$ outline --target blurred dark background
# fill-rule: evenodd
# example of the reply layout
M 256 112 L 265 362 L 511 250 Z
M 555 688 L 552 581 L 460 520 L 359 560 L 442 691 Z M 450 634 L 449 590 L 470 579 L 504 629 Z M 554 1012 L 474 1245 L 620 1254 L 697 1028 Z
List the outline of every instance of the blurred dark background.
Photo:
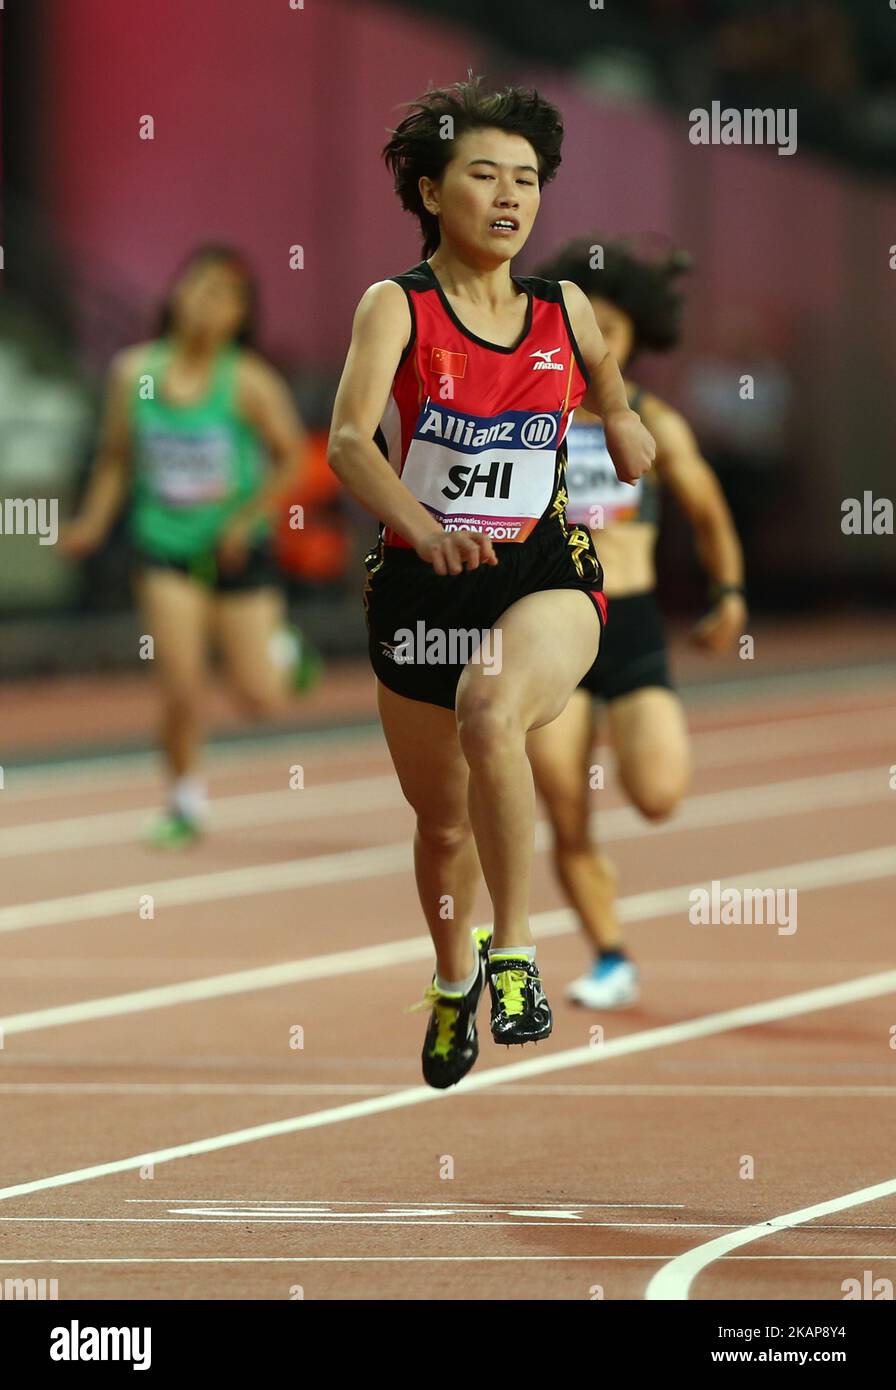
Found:
M 0 295 L 0 497 L 55 497 L 70 515 L 89 467 L 104 372 L 115 350 L 146 335 L 161 293 L 189 247 L 208 239 L 236 242 L 261 276 L 263 347 L 288 378 L 315 442 L 312 474 L 301 495 L 307 531 L 282 534 L 281 559 L 294 611 L 331 652 L 363 650 L 359 558 L 376 525 L 340 496 L 325 468 L 326 425 L 356 302 L 367 285 L 420 259 L 415 226 L 396 203 L 378 153 L 403 101 L 476 70 L 498 83 L 535 84 L 562 107 L 567 128 L 564 161 L 518 269 L 524 273 L 561 239 L 596 227 L 606 234 L 654 233 L 688 248 L 694 259 L 683 349 L 668 359 L 643 359 L 634 375 L 687 413 L 721 478 L 745 542 L 751 603 L 756 613 L 889 609 L 896 594 L 893 536 L 843 536 L 840 502 L 865 491 L 892 498 L 896 332 L 891 245 L 896 245 L 896 12 L 883 0 L 759 0 L 551 0 L 454 0 L 449 10 L 435 0 L 324 0 L 295 10 L 284 0 L 156 0 L 148 7 L 111 0 L 7 0 L 2 22 L 3 125 L 2 288 Z M 100 555 L 76 567 L 30 537 L 0 535 L 0 674 L 101 668 L 132 660 L 120 634 L 134 621 L 121 526 Z M 691 145 L 689 112 L 715 101 L 731 107 L 796 109 L 799 148 L 788 158 L 774 148 Z M 669 508 L 661 540 L 661 590 L 670 613 L 696 611 L 706 598 L 687 528 Z M 755 399 L 745 407 L 737 388 L 746 372 L 755 378 Z M 153 116 L 154 139 L 138 136 L 145 115 Z M 304 269 L 289 265 L 295 245 L 303 247 Z

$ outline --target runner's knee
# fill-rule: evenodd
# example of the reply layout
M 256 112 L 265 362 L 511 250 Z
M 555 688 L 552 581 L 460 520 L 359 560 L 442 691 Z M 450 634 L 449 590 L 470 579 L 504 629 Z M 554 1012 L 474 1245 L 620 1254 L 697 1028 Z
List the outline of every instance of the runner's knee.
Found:
M 516 744 L 525 745 L 525 731 L 513 708 L 508 704 L 490 695 L 476 693 L 461 699 L 458 706 L 457 719 L 458 733 L 461 747 L 468 761 L 484 758 L 507 751 Z
M 436 854 L 450 854 L 460 850 L 470 838 L 472 833 L 470 823 L 466 818 L 452 821 L 426 814 L 417 813 L 417 833 L 420 840 L 429 851 Z
M 634 786 L 629 793 L 633 803 L 642 816 L 654 823 L 659 823 L 669 818 L 681 801 L 685 788 L 684 779 L 672 779 L 662 778 L 652 782 Z
M 554 840 L 555 853 L 562 856 L 584 852 L 590 848 L 590 839 L 587 808 L 582 802 L 581 785 L 555 783 L 547 787 L 540 785 L 539 789 L 550 819 Z

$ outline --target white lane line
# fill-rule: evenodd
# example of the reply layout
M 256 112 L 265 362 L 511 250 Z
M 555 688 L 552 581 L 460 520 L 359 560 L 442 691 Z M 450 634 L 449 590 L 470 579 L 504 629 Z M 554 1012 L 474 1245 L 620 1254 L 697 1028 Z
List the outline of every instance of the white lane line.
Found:
M 880 799 L 890 793 L 884 765 L 786 781 L 692 796 L 680 816 L 661 827 L 649 828 L 627 808 L 608 810 L 599 818 L 604 838 L 631 833 L 634 826 L 643 834 L 717 823 L 719 815 L 742 819 L 737 795 L 746 795 L 748 810 L 753 799 L 782 803 L 784 816 L 792 809 L 805 810 L 810 799 L 834 806 L 850 805 L 865 798 Z M 349 778 L 295 791 L 283 789 L 220 797 L 211 802 L 210 830 L 222 831 L 363 812 L 404 808 L 404 799 L 393 772 L 376 776 Z M 0 829 L 0 859 L 116 844 L 139 844 L 151 811 L 141 808 L 54 820 L 40 820 Z M 740 743 L 738 754 L 727 762 L 721 750 L 711 766 L 734 766 L 755 762 L 760 755 L 748 756 Z
M 546 1086 L 515 1085 L 507 1088 L 506 1095 L 534 1095 L 561 1098 L 568 1096 L 583 1096 L 630 1098 L 648 1097 L 657 1098 L 749 1097 L 777 1099 L 810 1098 L 890 1098 L 896 1100 L 896 1085 L 776 1085 L 772 1084 L 752 1085 L 690 1084 L 632 1084 L 595 1084 L 591 1085 L 557 1084 Z
M 519 1211 L 519 1216 L 540 1215 L 542 1219 L 535 1221 L 477 1220 L 467 1213 L 460 1220 L 383 1217 L 378 1214 L 300 1214 L 252 1209 L 230 1211 L 224 1216 L 212 1210 L 189 1209 L 166 1217 L 36 1216 L 0 1216 L 0 1224 L 55 1224 L 204 1225 L 245 1225 L 247 1220 L 269 1225 L 355 1227 L 436 1227 L 457 1230 L 478 1227 L 542 1228 L 561 1225 L 566 1229 L 597 1229 L 626 1231 L 644 1229 L 678 1231 L 703 1230 L 737 1230 L 734 1222 L 706 1222 L 584 1221 L 576 1219 L 571 1213 Z M 893 1231 L 893 1225 L 867 1225 L 862 1223 L 842 1226 L 834 1225 L 817 1226 L 812 1229 L 839 1232 Z M 777 1227 L 772 1223 L 767 1234 L 792 1229 L 787 1226 Z
M 210 806 L 210 831 L 215 832 L 275 823 L 288 825 L 306 820 L 403 806 L 403 798 L 394 773 L 332 782 L 293 790 L 285 786 L 278 790 L 218 797 Z M 17 858 L 24 855 L 125 843 L 138 844 L 153 812 L 141 808 L 71 818 L 27 823 L 0 830 L 0 858 Z M 284 768 L 284 783 L 289 770 Z
M 790 1229 L 820 1217 L 896 1194 L 896 1178 L 894 1178 L 772 1219 L 768 1222 L 752 1225 L 705 1243 L 674 1258 L 655 1274 L 648 1285 L 645 1294 L 647 1300 L 687 1301 L 692 1281 L 709 1265 L 731 1251 L 782 1229 Z
M 896 1085 L 777 1085 L 773 1084 L 747 1085 L 657 1083 L 653 1084 L 574 1084 L 530 1085 L 513 1083 L 505 1089 L 495 1088 L 494 1094 L 511 1098 L 522 1095 L 543 1097 L 656 1098 L 752 1097 L 777 1099 L 882 1098 L 896 1099 Z M 0 1082 L 0 1095 L 46 1095 L 69 1096 L 92 1095 L 238 1096 L 287 1095 L 377 1095 L 405 1089 L 407 1083 L 252 1083 Z
M 783 719 L 760 721 L 732 729 L 708 730 L 692 735 L 690 740 L 698 771 L 720 768 L 747 766 L 772 762 L 782 755 L 787 757 L 813 753 L 828 754 L 849 751 L 891 741 L 896 721 L 896 706 L 891 704 L 884 708 L 862 711 L 857 719 L 841 713 L 795 719 Z M 749 729 L 750 737 L 744 738 L 744 729 Z
M 0 909 L 0 932 L 18 931 L 30 928 L 111 917 L 124 914 L 136 915 L 141 895 L 153 895 L 156 908 L 227 900 L 349 880 L 379 877 L 403 872 L 411 867 L 411 848 L 408 839 L 395 844 L 327 854 L 301 859 L 140 883 Z
M 287 1199 L 280 1198 L 220 1198 L 167 1197 L 163 1198 L 125 1198 L 125 1204 L 163 1204 L 168 1206 L 186 1203 L 205 1206 L 238 1204 L 245 1207 L 257 1207 L 262 1210 L 271 1204 L 281 1206 Z M 435 1201 L 419 1202 L 409 1201 L 401 1204 L 402 1209 L 417 1207 L 428 1209 L 438 1207 L 446 1211 L 459 1212 L 504 1211 L 513 1209 L 519 1204 L 503 1203 L 439 1202 Z M 684 1210 L 684 1203 L 592 1203 L 574 1202 L 573 1206 L 579 1210 Z M 371 1205 L 376 1200 L 308 1198 L 308 1205 L 312 1207 L 357 1207 Z M 554 1211 L 556 1203 L 531 1201 L 526 1203 L 528 1208 L 543 1208 Z M 380 1202 L 381 1206 L 394 1205 L 389 1198 Z
M 868 692 L 869 681 L 882 676 L 887 683 L 892 681 L 895 668 L 892 661 L 837 667 L 825 667 L 794 674 L 771 674 L 767 676 L 752 677 L 745 681 L 742 677 L 728 681 L 716 680 L 687 687 L 686 692 L 688 703 L 697 709 L 708 704 L 716 705 L 729 700 L 761 700 L 764 696 L 771 702 L 790 696 L 806 698 L 820 688 L 821 698 L 835 694 L 847 696 L 854 694 L 859 698 Z M 861 713 L 861 708 L 843 713 Z
M 624 1230 L 639 1229 L 685 1230 L 732 1229 L 732 1222 L 685 1223 L 681 1222 L 575 1221 L 549 1219 L 548 1214 L 538 1221 L 475 1220 L 468 1217 L 458 1220 L 408 1218 L 404 1219 L 355 1215 L 314 1217 L 248 1210 L 219 1217 L 216 1213 L 188 1212 L 177 1216 L 112 1218 L 106 1217 L 16 1216 L 10 1217 L 0 1216 L 0 1223 L 15 1224 L 163 1224 L 171 1226 L 194 1225 L 244 1225 L 250 1217 L 258 1224 L 302 1226 L 365 1227 L 437 1227 L 457 1230 L 472 1227 L 544 1228 L 561 1224 L 566 1229 L 594 1228 Z
M 322 1263 L 477 1262 L 646 1262 L 655 1263 L 666 1259 L 666 1254 L 524 1255 L 520 1254 L 490 1255 L 319 1256 L 147 1257 L 90 1257 L 0 1258 L 0 1265 L 18 1266 L 120 1264 L 138 1265 L 149 1264 L 237 1264 L 241 1263 L 286 1264 Z M 730 1256 L 730 1261 L 817 1261 L 896 1260 L 896 1255 L 853 1253 L 829 1256 L 797 1255 Z
M 893 705 L 886 701 L 885 688 L 878 692 L 882 702 L 869 705 L 861 699 L 868 694 L 868 679 L 879 676 L 892 678 L 893 664 L 879 663 L 868 666 L 816 671 L 796 676 L 771 677 L 763 681 L 763 690 L 754 682 L 739 681 L 689 688 L 684 699 L 695 712 L 721 692 L 741 695 L 747 708 L 754 708 L 758 694 L 772 704 L 790 691 L 802 700 L 805 690 L 821 686 L 823 696 L 843 699 L 842 705 L 828 713 L 785 708 L 779 714 L 763 709 L 752 719 L 741 720 L 711 734 L 730 730 L 733 741 L 747 728 L 762 730 L 785 723 L 793 727 L 811 720 L 865 720 L 880 715 L 892 717 Z M 91 791 L 122 787 L 131 788 L 145 780 L 162 787 L 158 752 L 143 750 L 89 758 L 70 758 L 55 763 L 34 763 L 6 770 L 8 787 L 3 801 L 59 796 L 61 780 L 82 779 Z M 385 752 L 378 720 L 372 710 L 370 719 L 331 728 L 299 728 L 296 733 L 242 738 L 231 744 L 212 744 L 210 749 L 211 767 L 225 767 L 227 775 L 244 773 L 253 777 L 260 758 L 287 756 L 293 761 L 295 752 L 342 760 L 357 757 L 357 747 L 369 744 Z M 351 739 L 351 749 L 341 746 Z
M 393 772 L 311 785 L 314 770 L 308 769 L 307 785 L 300 796 L 284 786 L 281 790 L 238 794 L 212 798 L 210 828 L 215 831 L 275 823 L 304 817 L 401 806 L 404 800 Z M 703 732 L 690 737 L 699 770 L 741 766 L 772 762 L 778 755 L 823 749 L 825 755 L 881 741 L 886 735 L 870 721 L 844 723 L 842 714 L 803 720 L 793 729 L 776 720 L 738 727 L 733 738 L 731 730 Z M 108 844 L 138 842 L 155 807 L 145 806 L 136 809 L 35 821 L 0 829 L 0 858 Z M 750 747 L 742 735 L 745 727 L 761 732 L 762 747 Z M 281 781 L 286 783 L 289 764 L 284 764 Z M 246 769 L 258 773 L 255 761 Z
M 351 762 L 365 756 L 379 756 L 387 768 L 388 755 L 378 719 L 372 714 L 370 721 L 315 731 L 307 729 L 272 737 L 247 738 L 231 743 L 212 743 L 207 750 L 211 776 L 233 778 L 245 775 L 257 780 L 259 765 L 274 765 L 282 757 L 330 768 L 337 764 Z M 154 749 L 76 759 L 26 764 L 6 768 L 7 785 L 3 800 L 31 801 L 71 794 L 76 781 L 78 793 L 92 794 L 139 787 L 163 791 L 164 773 L 160 753 Z
M 1 1017 L 0 1030 L 6 1036 L 103 1018 L 118 1016 L 325 978 L 332 979 L 349 974 L 431 959 L 432 945 L 428 935 L 203 978 Z M 777 884 L 802 891 L 896 876 L 896 849 L 887 847 L 793 864 L 745 871 L 719 881 L 724 885 L 752 881 L 762 885 Z M 618 902 L 619 919 L 628 922 L 651 919 L 686 911 L 693 887 L 706 887 L 705 883 L 673 887 L 625 897 Z M 532 915 L 530 923 L 540 939 L 561 935 L 577 929 L 576 919 L 569 909 L 560 909 Z M 730 931 L 738 928 L 713 928 Z
M 8 985 L 14 980 L 35 982 L 44 987 L 51 981 L 62 980 L 70 985 L 79 980 L 87 980 L 93 985 L 110 980 L 134 987 L 134 967 L 141 985 L 148 986 L 152 978 L 159 977 L 166 983 L 174 963 L 182 973 L 209 964 L 207 952 L 200 956 L 164 956 L 106 957 L 61 955 L 4 957 L 0 966 L 3 982 Z M 893 963 L 893 958 L 864 957 L 860 960 L 829 957 L 775 962 L 776 978 L 794 977 L 798 984 L 807 985 L 815 975 L 821 983 L 840 978 L 854 971 L 859 965 L 869 973 L 889 968 Z M 651 978 L 671 983 L 684 979 L 691 984 L 697 977 L 706 982 L 731 981 L 731 962 L 723 959 L 699 959 L 689 954 L 687 958 L 651 961 Z M 219 972 L 258 965 L 257 953 L 251 956 L 246 949 L 251 943 L 247 935 L 243 942 L 244 954 L 215 956 Z M 770 966 L 766 959 L 738 960 L 738 979 L 743 980 L 753 977 L 765 981 Z
M 479 1071 L 465 1078 L 454 1094 L 420 1085 L 391 1095 L 375 1097 L 217 1135 L 0 1188 L 1 1201 L 185 1158 L 189 1158 L 427 1103 L 452 1103 L 474 1090 L 490 1090 L 509 1081 L 543 1075 L 757 1025 L 772 1022 L 896 992 L 896 970 L 716 1013 L 606 1041 L 596 1046 L 588 1045 Z M 896 1181 L 888 1186 L 896 1191 Z
M 28 1082 L 0 1083 L 0 1094 L 19 1095 L 142 1095 L 191 1096 L 202 1095 L 212 1097 L 271 1095 L 374 1095 L 405 1089 L 406 1083 L 375 1084 L 355 1083 L 184 1083 L 54 1082 L 50 1083 Z
M 412 846 L 409 837 L 393 844 L 200 874 L 139 883 L 0 908 L 0 933 L 136 913 L 141 897 L 151 895 L 158 908 L 272 893 L 342 881 L 386 876 L 411 871 Z M 713 828 L 773 817 L 810 814 L 893 799 L 884 767 L 784 781 L 690 797 L 676 819 L 659 826 L 648 827 L 630 807 L 616 808 L 597 817 L 603 842 L 684 833 L 697 828 Z M 535 847 L 540 852 L 550 847 L 550 831 L 543 820 L 536 826 Z

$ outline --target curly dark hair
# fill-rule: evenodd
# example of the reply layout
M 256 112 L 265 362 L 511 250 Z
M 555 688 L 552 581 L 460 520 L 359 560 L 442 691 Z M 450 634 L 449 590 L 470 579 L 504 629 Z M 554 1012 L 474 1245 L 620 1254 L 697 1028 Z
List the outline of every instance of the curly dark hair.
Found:
M 680 249 L 667 249 L 659 256 L 638 252 L 629 240 L 606 240 L 598 232 L 569 242 L 535 272 L 546 279 L 571 281 L 590 296 L 605 299 L 626 313 L 632 321 L 634 329 L 633 353 L 640 350 L 668 351 L 677 345 L 681 335 L 684 292 L 676 283 L 692 266 L 691 255 Z M 598 248 L 602 251 L 603 268 L 595 266 Z
M 246 310 L 243 320 L 234 336 L 234 342 L 241 347 L 251 347 L 256 344 L 258 323 L 258 287 L 256 277 L 244 255 L 235 247 L 222 243 L 205 243 L 196 247 L 187 254 L 173 277 L 156 317 L 154 336 L 163 337 L 170 333 L 173 322 L 173 302 L 174 290 L 185 274 L 199 264 L 224 264 L 238 272 L 243 279 L 246 296 Z
M 422 258 L 430 256 L 440 244 L 439 219 L 424 207 L 418 184 L 423 175 L 437 181 L 453 156 L 456 141 L 469 130 L 495 128 L 524 137 L 532 145 L 538 160 L 539 188 L 554 177 L 562 159 L 563 121 L 558 109 L 532 89 L 509 87 L 499 92 L 485 89 L 483 77 L 470 74 L 468 80 L 443 88 L 430 88 L 422 97 L 405 104 L 410 112 L 391 133 L 382 155 L 394 178 L 394 187 L 403 207 L 417 217 L 423 234 Z

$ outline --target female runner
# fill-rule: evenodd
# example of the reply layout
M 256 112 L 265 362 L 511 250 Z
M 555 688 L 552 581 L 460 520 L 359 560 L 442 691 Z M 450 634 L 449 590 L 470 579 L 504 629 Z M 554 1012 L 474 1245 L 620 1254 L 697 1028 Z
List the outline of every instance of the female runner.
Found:
M 569 998 L 593 1008 L 615 1008 L 634 1002 L 638 996 L 637 970 L 626 951 L 615 907 L 617 878 L 612 862 L 592 841 L 589 828 L 589 768 L 596 731 L 595 697 L 606 701 L 607 725 L 623 788 L 640 813 L 654 822 L 666 819 L 684 795 L 691 775 L 684 709 L 669 679 L 662 618 L 656 597 L 655 551 L 662 489 L 682 506 L 693 528 L 699 557 L 710 579 L 711 611 L 694 630 L 693 640 L 712 651 L 725 651 L 744 632 L 746 621 L 741 548 L 722 490 L 684 418 L 667 404 L 626 381 L 627 396 L 657 441 L 654 469 L 631 489 L 620 487 L 609 458 L 603 425 L 594 414 L 580 409 L 568 434 L 568 518 L 598 535 L 606 576 L 609 622 L 599 661 L 589 670 L 558 719 L 530 735 L 528 749 L 537 785 L 545 802 L 553 829 L 555 869 L 595 954 L 592 968 L 568 987 Z M 603 243 L 594 235 L 569 244 L 540 270 L 546 277 L 570 280 L 586 293 L 603 338 L 624 373 L 639 350 L 669 351 L 679 340 L 683 295 L 676 284 L 691 261 L 678 251 L 657 262 L 638 255 L 624 243 Z M 603 251 L 603 268 L 593 268 L 596 246 Z
M 158 337 L 122 351 L 110 368 L 101 443 L 80 514 L 64 531 L 60 546 L 71 557 L 84 556 L 100 546 L 128 496 L 138 601 L 161 687 L 161 738 L 170 784 L 167 810 L 153 828 L 152 839 L 159 847 L 179 847 L 193 841 L 204 826 L 207 798 L 201 771 L 202 714 L 209 637 L 216 637 L 230 687 L 248 713 L 263 717 L 283 709 L 289 685 L 289 662 L 282 658 L 284 606 L 267 540 L 270 520 L 295 479 L 306 440 L 285 382 L 250 346 L 256 287 L 243 259 L 228 247 L 206 246 L 193 251 L 177 278 L 161 316 Z M 297 684 L 310 683 L 315 657 L 307 648 Z
M 561 114 L 535 92 L 511 88 L 491 93 L 475 78 L 419 98 L 383 150 L 401 202 L 421 223 L 423 260 L 410 270 L 370 287 L 360 301 L 332 422 L 330 463 L 347 488 L 381 523 L 379 543 L 367 558 L 366 610 L 382 725 L 404 795 L 416 813 L 415 862 L 419 898 L 435 945 L 436 973 L 423 1002 L 432 1009 L 423 1049 L 423 1077 L 436 1088 L 454 1084 L 472 1067 L 478 1052 L 475 1013 L 486 977 L 491 990 L 493 1038 L 507 1045 L 547 1037 L 552 1015 L 541 985 L 528 918 L 536 797 L 525 745 L 528 731 L 554 720 L 596 657 L 604 610 L 601 570 L 588 529 L 568 526 L 565 515 L 565 435 L 571 412 L 583 400 L 603 418 L 618 475 L 631 484 L 650 467 L 654 442 L 630 407 L 617 365 L 603 342 L 587 299 L 577 286 L 511 275 L 511 261 L 524 247 L 537 214 L 543 185 L 557 173 L 562 137 Z M 480 863 L 494 910 L 490 949 L 471 938 L 470 924 Z

